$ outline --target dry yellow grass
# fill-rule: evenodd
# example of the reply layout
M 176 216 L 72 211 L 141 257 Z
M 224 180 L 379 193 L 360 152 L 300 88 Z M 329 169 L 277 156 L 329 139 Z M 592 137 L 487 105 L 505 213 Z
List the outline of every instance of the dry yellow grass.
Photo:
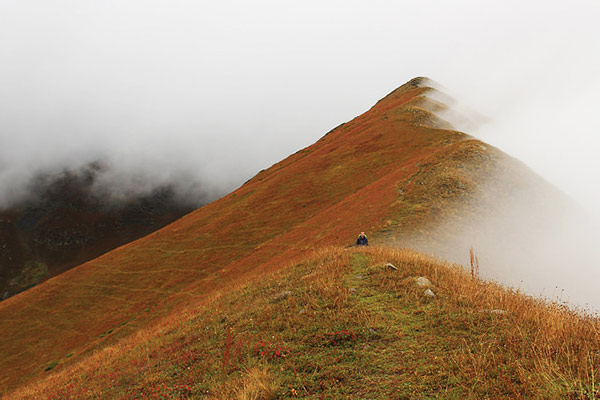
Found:
M 238 400 L 268 400 L 275 399 L 279 388 L 279 384 L 266 367 L 264 368 L 255 367 L 248 370 L 237 388 L 234 389 L 234 398 Z M 228 395 L 221 396 L 222 399 L 226 399 L 233 398 Z
M 216 399 L 325 398 L 555 398 L 592 399 L 598 396 L 600 325 L 596 318 L 576 312 L 563 305 L 532 298 L 494 283 L 472 278 L 470 271 L 410 250 L 372 247 L 365 249 L 325 248 L 269 277 L 237 285 L 206 304 L 171 316 L 152 329 L 143 331 L 134 336 L 14 393 L 6 398 L 142 398 L 212 398 Z M 424 275 L 432 281 L 436 298 L 425 298 L 413 279 Z M 255 344 L 263 340 L 270 349 L 263 355 L 256 354 Z M 393 263 L 399 270 L 386 268 L 384 263 Z M 276 356 L 276 348 L 281 348 L 282 356 Z
M 521 366 L 518 372 L 522 377 L 522 383 L 532 389 L 549 385 L 550 394 L 567 387 L 574 392 L 569 394 L 576 398 L 597 398 L 600 394 L 598 390 L 598 378 L 600 371 L 600 322 L 597 317 L 568 307 L 567 305 L 531 297 L 493 282 L 471 279 L 467 271 L 459 267 L 452 267 L 429 258 L 407 251 L 379 249 L 373 254 L 382 262 L 391 258 L 402 265 L 419 265 L 419 273 L 432 277 L 435 282 L 441 282 L 440 290 L 453 299 L 452 310 L 459 312 L 499 314 L 508 320 L 509 340 L 501 345 L 508 354 L 519 356 L 530 367 Z M 484 375 L 500 362 L 489 342 L 495 339 L 488 337 L 479 344 L 478 352 L 466 347 L 457 356 L 457 364 L 463 366 L 463 372 L 476 380 L 484 380 Z M 396 285 L 392 279 L 384 284 Z

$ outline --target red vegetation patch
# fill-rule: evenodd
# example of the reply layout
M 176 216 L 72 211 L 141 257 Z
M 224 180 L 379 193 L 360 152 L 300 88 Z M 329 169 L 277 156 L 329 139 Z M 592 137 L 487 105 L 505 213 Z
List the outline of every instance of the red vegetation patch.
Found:
M 234 336 L 229 326 L 227 329 L 221 365 L 221 370 L 222 374 L 227 375 L 239 370 L 239 365 L 241 361 L 243 351 L 246 346 L 246 341 L 242 338 L 238 338 L 237 341 L 234 341 Z
M 282 347 L 265 341 L 260 341 L 259 343 L 255 344 L 253 354 L 261 358 L 269 360 L 283 359 L 291 354 L 291 350 Z
M 357 337 L 353 330 L 342 330 L 332 333 L 327 333 L 325 336 L 327 340 L 328 344 L 335 346 L 354 341 L 358 338 Z

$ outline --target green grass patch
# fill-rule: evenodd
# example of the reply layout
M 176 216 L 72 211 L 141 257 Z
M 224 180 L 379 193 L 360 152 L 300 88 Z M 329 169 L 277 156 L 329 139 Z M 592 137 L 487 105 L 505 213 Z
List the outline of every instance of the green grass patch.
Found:
M 58 361 L 52 361 L 51 363 L 46 366 L 44 370 L 47 371 L 49 371 L 56 367 L 59 364 Z

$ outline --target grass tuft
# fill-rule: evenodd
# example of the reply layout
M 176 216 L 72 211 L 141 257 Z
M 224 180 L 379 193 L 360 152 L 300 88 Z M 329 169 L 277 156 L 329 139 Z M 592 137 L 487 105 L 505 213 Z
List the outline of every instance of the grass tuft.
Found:
M 234 398 L 238 400 L 269 400 L 277 398 L 277 394 L 280 387 L 278 382 L 266 368 L 253 367 L 247 371 L 241 382 L 240 387 L 234 391 Z

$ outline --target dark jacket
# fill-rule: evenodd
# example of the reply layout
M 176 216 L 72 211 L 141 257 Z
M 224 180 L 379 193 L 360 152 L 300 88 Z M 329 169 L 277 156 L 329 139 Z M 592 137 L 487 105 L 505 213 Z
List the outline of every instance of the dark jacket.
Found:
M 368 246 L 368 239 L 366 235 L 359 235 L 356 244 L 358 246 Z

